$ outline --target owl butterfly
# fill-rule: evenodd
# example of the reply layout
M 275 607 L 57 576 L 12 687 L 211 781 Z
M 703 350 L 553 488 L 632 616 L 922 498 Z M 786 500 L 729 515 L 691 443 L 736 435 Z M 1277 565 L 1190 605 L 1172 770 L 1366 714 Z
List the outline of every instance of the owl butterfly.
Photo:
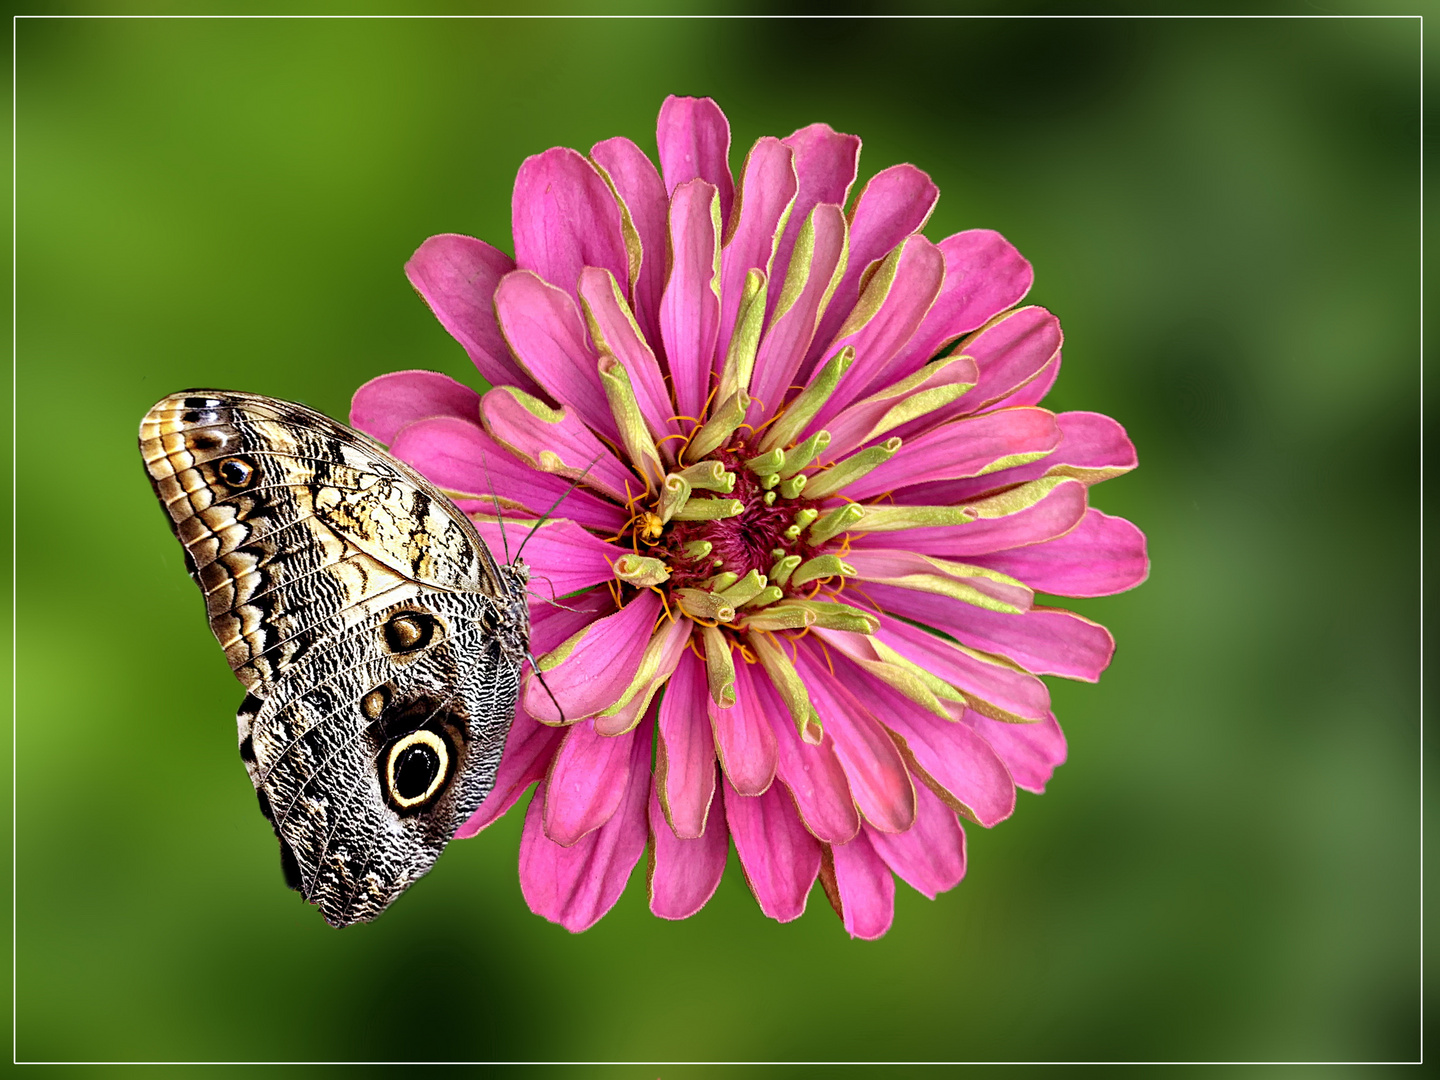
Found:
M 492 787 L 515 705 L 529 631 L 525 566 L 497 564 L 470 521 L 428 481 L 369 439 L 304 406 L 259 396 L 215 390 L 190 390 L 167 396 L 141 422 L 139 444 L 152 485 L 185 551 L 187 568 L 203 592 L 212 629 L 247 693 L 238 712 L 240 754 L 278 839 L 285 879 L 337 927 L 373 919 L 428 869 Z

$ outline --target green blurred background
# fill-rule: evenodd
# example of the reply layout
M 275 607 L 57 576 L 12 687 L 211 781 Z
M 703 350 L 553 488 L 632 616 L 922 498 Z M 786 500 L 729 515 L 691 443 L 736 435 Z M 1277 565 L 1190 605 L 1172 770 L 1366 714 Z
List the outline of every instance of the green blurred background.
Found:
M 17 26 L 18 372 L 17 1054 L 22 1059 L 744 1059 L 1415 1059 L 1420 1035 L 1419 468 L 1419 34 L 1416 21 L 23 21 Z M 648 915 L 641 870 L 612 914 L 577 937 L 528 913 L 515 878 L 520 812 L 448 851 L 433 872 L 377 923 L 336 933 L 281 884 L 275 843 L 236 755 L 233 715 L 239 696 L 136 457 L 135 428 L 152 401 L 180 387 L 221 385 L 304 401 L 342 418 L 354 387 L 388 369 L 427 366 L 475 382 L 474 370 L 404 281 L 403 261 L 432 232 L 465 231 L 509 249 L 510 184 L 525 155 L 625 133 L 653 153 L 655 112 L 669 92 L 714 96 L 730 116 L 736 168 L 753 139 L 822 119 L 865 138 L 860 176 L 906 159 L 929 171 L 943 193 L 927 234 L 997 227 L 1035 263 L 1033 299 L 1059 313 L 1067 331 L 1066 365 L 1047 405 L 1109 412 L 1129 427 L 1142 468 L 1095 491 L 1095 504 L 1148 530 L 1154 572 L 1137 592 L 1074 605 L 1115 631 L 1118 656 L 1099 686 L 1051 681 L 1071 760 L 992 834 L 972 826 L 968 880 L 933 903 L 900 886 L 894 929 L 877 944 L 849 941 L 817 888 L 801 920 L 783 927 L 761 917 L 735 864 L 703 913 L 675 925 Z M 702 1070 L 615 1067 L 613 1076 L 698 1075 Z

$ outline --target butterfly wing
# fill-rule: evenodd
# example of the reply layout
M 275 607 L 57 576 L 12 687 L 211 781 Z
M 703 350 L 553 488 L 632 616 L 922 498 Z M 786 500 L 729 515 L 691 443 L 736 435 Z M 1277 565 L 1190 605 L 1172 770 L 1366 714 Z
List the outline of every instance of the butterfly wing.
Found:
M 241 752 L 265 813 L 279 836 L 287 878 L 337 926 L 372 918 L 433 864 L 445 844 L 490 789 L 513 710 L 528 632 L 522 569 L 498 567 L 471 524 L 428 482 L 364 437 L 303 406 L 251 395 L 207 390 L 172 394 L 150 410 L 141 425 L 140 448 L 155 491 L 186 551 L 187 565 L 205 597 L 211 627 L 248 694 L 239 712 Z

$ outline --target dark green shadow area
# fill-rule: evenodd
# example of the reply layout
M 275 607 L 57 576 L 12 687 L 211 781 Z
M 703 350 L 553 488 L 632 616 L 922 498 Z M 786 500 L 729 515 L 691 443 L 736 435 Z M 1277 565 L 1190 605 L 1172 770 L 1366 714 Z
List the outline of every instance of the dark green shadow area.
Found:
M 1419 1037 L 1418 378 L 1419 25 L 1417 21 L 24 21 L 18 25 L 18 1056 L 23 1060 L 926 1060 L 1415 1059 Z M 783 927 L 761 917 L 733 860 L 713 903 L 683 924 L 649 915 L 641 870 L 611 915 L 578 937 L 529 914 L 516 881 L 519 811 L 446 855 L 381 921 L 336 933 L 282 886 L 274 842 L 236 755 L 232 714 L 242 695 L 211 638 L 134 450 L 138 419 L 165 392 L 210 384 L 301 400 L 343 418 L 354 387 L 388 369 L 431 367 L 474 382 L 474 369 L 405 282 L 402 263 L 428 234 L 464 231 L 508 249 L 511 182 L 525 155 L 625 133 L 652 152 L 656 110 L 667 93 L 711 94 L 731 117 L 735 167 L 752 141 L 821 119 L 865 138 L 861 179 L 898 160 L 924 167 L 943 191 L 927 235 L 996 227 L 1035 263 L 1033 300 L 1059 313 L 1067 334 L 1065 365 L 1049 406 L 1107 412 L 1129 427 L 1142 467 L 1094 491 L 1094 503 L 1147 529 L 1154 573 L 1137 592 L 1073 605 L 1114 631 L 1118 656 L 1099 686 L 1050 681 L 1071 754 L 1042 798 L 1023 794 L 1012 821 L 969 832 L 968 880 L 933 903 L 900 886 L 894 929 L 878 943 L 849 941 L 817 889 L 803 918 Z M 523 1076 L 713 1077 L 733 1068 L 518 1069 Z M 762 1071 L 782 1077 L 887 1075 L 816 1067 Z

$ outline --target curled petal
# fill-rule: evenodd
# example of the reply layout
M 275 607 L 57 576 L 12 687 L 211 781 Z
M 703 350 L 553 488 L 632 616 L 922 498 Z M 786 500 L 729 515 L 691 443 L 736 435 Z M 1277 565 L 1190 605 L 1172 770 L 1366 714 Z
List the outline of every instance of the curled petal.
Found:
M 480 418 L 487 432 L 510 452 L 535 469 L 576 480 L 622 504 L 643 487 L 643 482 L 603 443 L 566 408 L 552 409 L 534 397 L 511 387 L 499 387 L 488 392 L 482 400 Z
M 1056 477 L 1041 479 L 984 500 L 966 504 L 962 511 L 973 512 L 975 516 L 954 524 L 920 525 L 897 532 L 868 531 L 855 542 L 868 548 L 900 543 L 911 550 L 944 557 L 963 558 L 1044 542 L 1067 532 L 1079 524 L 1087 509 L 1086 487 L 1078 481 Z M 883 523 L 892 511 L 885 507 L 885 516 L 878 510 L 861 519 L 857 529 L 871 528 L 870 519 Z M 897 502 L 904 496 L 901 506 L 907 506 L 917 488 L 897 492 Z M 917 505 L 915 521 L 923 521 L 930 508 Z
M 847 345 L 854 347 L 857 359 L 811 425 L 816 431 L 846 406 L 898 377 L 910 375 L 912 371 L 892 372 L 892 361 L 915 332 L 940 289 L 944 273 L 942 257 L 938 249 L 921 235 L 907 237 L 883 260 L 865 284 L 857 305 L 838 329 L 836 338 L 823 351 L 823 356 L 832 356 Z
M 955 812 L 923 784 L 917 786 L 917 810 L 915 826 L 901 834 L 888 834 L 866 829 L 866 835 L 875 851 L 890 869 L 919 892 L 931 899 L 957 885 L 965 873 L 965 834 Z
M 751 396 L 756 400 L 751 415 L 761 419 L 779 413 L 811 344 L 818 322 L 846 265 L 847 224 L 839 205 L 823 204 L 815 207 L 801 228 L 789 264 L 776 263 L 776 273 L 766 297 L 771 313 L 760 341 L 751 382 Z M 781 265 L 788 265 L 785 276 L 780 276 Z
M 518 508 L 537 518 L 563 496 L 558 512 L 580 524 L 606 532 L 618 531 L 628 519 L 624 509 L 571 485 L 564 478 L 530 469 L 488 436 L 478 424 L 453 417 L 436 417 L 409 424 L 396 435 L 389 453 L 416 468 L 441 489 L 458 494 L 457 503 L 465 513 L 494 514 L 493 496 L 506 506 Z
M 863 830 L 849 844 L 829 846 L 820 876 L 828 898 L 851 937 L 874 941 L 890 929 L 894 913 L 894 881 L 887 866 L 870 844 L 870 830 Z
M 1060 441 L 1055 450 L 1042 459 L 969 479 L 917 485 L 904 491 L 903 500 L 946 503 L 973 499 L 991 491 L 1020 484 L 1046 476 L 1070 477 L 1088 485 L 1121 475 L 1137 466 L 1136 450 L 1123 427 L 1111 418 L 1091 412 L 1065 412 L 1054 416 L 1060 432 Z
M 644 657 L 661 604 L 655 592 L 641 591 L 617 613 L 590 623 L 559 646 L 539 658 L 539 666 L 545 677 L 544 688 L 531 672 L 523 682 L 521 700 L 527 712 L 547 723 L 567 723 L 594 716 L 617 702 L 630 687 Z M 563 716 L 556 714 L 556 701 L 563 710 Z
M 542 783 L 529 804 L 520 846 L 519 868 L 522 893 L 533 912 L 576 933 L 589 928 L 611 908 L 619 898 L 638 859 L 645 848 L 648 833 L 646 812 L 650 785 L 648 765 L 651 751 L 650 725 L 641 725 L 631 745 L 630 780 L 619 808 L 606 823 L 567 848 L 546 837 L 542 825 L 546 786 Z
M 554 400 L 571 407 L 588 428 L 618 443 L 619 432 L 607 403 L 597 366 L 599 357 L 593 350 L 573 296 L 579 270 L 569 292 L 553 287 L 528 270 L 517 270 L 502 280 L 495 294 L 495 309 L 506 340 L 524 367 Z
M 929 482 L 981 476 L 1043 458 L 1058 445 L 1062 436 L 1054 414 L 1036 407 L 1001 410 L 956 420 L 920 434 L 904 444 L 900 453 L 846 488 L 847 497 L 866 500 L 892 490 Z M 961 500 L 921 496 L 915 501 L 943 505 Z
M 975 562 L 1023 580 L 1039 591 L 1070 597 L 1094 597 L 1114 594 L 1137 586 L 1147 578 L 1149 566 L 1144 533 L 1128 521 L 1090 508 L 1074 530 L 1044 543 L 977 557 Z
M 722 877 L 729 847 L 729 835 L 725 820 L 723 799 L 716 803 L 713 819 L 704 834 L 692 839 L 679 839 L 667 823 L 659 801 L 657 784 L 653 786 L 649 802 L 650 858 L 647 870 L 647 882 L 651 912 L 659 917 L 669 919 L 684 919 L 698 911 L 713 895 Z M 711 787 L 715 782 L 715 764 L 712 758 L 709 764 Z
M 418 419 L 436 416 L 452 416 L 474 423 L 478 417 L 480 395 L 474 390 L 441 373 L 421 370 L 409 370 L 384 374 L 363 384 L 353 395 L 350 416 L 350 425 L 388 445 L 402 427 Z
M 586 158 L 572 149 L 556 147 L 524 160 L 517 174 L 512 201 L 512 221 L 517 267 L 537 273 L 540 277 L 576 298 L 576 283 L 582 266 L 606 268 L 621 281 L 629 281 L 629 257 L 624 241 L 620 208 L 604 179 Z
M 663 619 L 652 634 L 636 674 L 617 702 L 596 717 L 596 729 L 601 735 L 614 736 L 631 730 L 648 709 L 656 694 L 670 679 L 679 660 L 684 653 L 694 624 L 688 619 Z
M 1033 306 L 1015 310 L 998 317 L 955 347 L 975 360 L 980 374 L 980 382 L 957 403 L 960 413 L 974 412 L 1003 398 L 1037 377 L 1060 350 L 1063 338 L 1058 319 L 1044 308 Z
M 669 364 L 676 404 L 681 415 L 697 420 L 705 406 L 719 329 L 720 304 L 719 287 L 720 213 L 715 188 L 702 180 L 692 180 L 676 189 L 672 198 L 670 219 L 671 269 L 661 302 L 661 334 Z
M 883 656 L 888 649 L 898 658 L 962 691 L 972 708 L 1016 722 L 1043 719 L 1050 711 L 1050 694 L 1042 680 L 995 658 L 968 651 L 940 637 L 898 619 L 884 618 L 875 636 Z
M 722 256 L 721 290 L 722 308 L 717 354 L 721 360 L 725 356 L 735 324 L 747 270 L 757 268 L 771 275 L 775 247 L 790 211 L 797 189 L 792 150 L 774 137 L 762 137 L 752 148 L 746 160 L 734 215 L 729 224 Z
M 764 915 L 781 922 L 791 921 L 803 914 L 808 894 L 820 869 L 821 846 L 802 825 L 791 800 L 782 789 L 774 785 L 758 796 L 740 796 L 727 781 L 722 781 L 726 817 L 747 882 Z
M 776 276 L 782 280 L 791 261 L 801 227 L 814 209 L 821 204 L 830 204 L 838 210 L 846 204 L 851 186 L 856 178 L 861 140 L 855 136 L 836 132 L 825 123 L 814 123 L 781 140 L 794 151 L 793 163 L 797 179 L 797 191 L 790 217 L 777 247 L 774 265 Z M 768 299 L 767 317 L 774 317 L 779 290 L 772 290 Z
M 938 198 L 938 189 L 924 172 L 907 163 L 886 168 L 872 178 L 861 192 L 849 217 L 849 257 L 846 271 L 822 320 L 806 361 L 811 367 L 830 352 L 827 347 L 860 298 L 862 280 L 873 263 L 883 258 L 908 237 L 922 229 Z
M 681 434 L 681 429 L 673 418 L 674 408 L 659 365 L 651 347 L 651 342 L 659 342 L 658 323 L 654 337 L 647 337 L 626 306 L 615 279 L 603 270 L 587 268 L 581 272 L 579 290 L 591 338 L 599 353 L 613 355 L 624 368 L 638 407 L 652 436 L 657 439 L 669 434 Z M 655 317 L 658 321 L 659 297 L 657 293 Z
M 658 310 L 666 269 L 668 195 L 655 166 L 633 141 L 623 137 L 615 137 L 592 146 L 591 157 L 614 190 L 622 212 L 622 221 L 628 223 L 627 240 L 639 245 L 638 271 L 634 251 L 630 252 L 630 277 L 628 290 L 635 316 L 647 341 L 659 342 Z
M 944 258 L 944 285 L 921 326 L 904 350 L 904 356 L 896 362 L 896 370 L 907 371 L 920 366 L 947 344 L 985 324 L 990 319 L 1018 303 L 1028 292 L 1033 281 L 1032 265 L 999 233 L 989 229 L 974 229 L 955 234 L 939 242 L 938 247 Z
M 404 266 L 408 279 L 425 300 L 442 325 L 464 348 L 483 378 L 492 385 L 515 385 L 530 391 L 538 390 L 534 382 L 516 365 L 500 333 L 493 308 L 493 295 L 500 279 L 515 268 L 514 261 L 484 241 L 457 234 L 443 234 L 428 238 Z
M 710 98 L 679 97 L 672 95 L 662 104 L 657 125 L 657 144 L 666 191 L 673 197 L 677 187 L 699 177 L 718 191 L 722 221 L 729 221 L 734 195 L 734 186 L 728 163 L 730 136 L 728 121 L 716 103 Z
M 1046 397 L 1056 382 L 1062 362 L 1062 353 L 1058 350 L 1036 376 L 1023 384 L 1010 394 L 992 403 L 991 408 L 1000 408 L 1038 404 Z

